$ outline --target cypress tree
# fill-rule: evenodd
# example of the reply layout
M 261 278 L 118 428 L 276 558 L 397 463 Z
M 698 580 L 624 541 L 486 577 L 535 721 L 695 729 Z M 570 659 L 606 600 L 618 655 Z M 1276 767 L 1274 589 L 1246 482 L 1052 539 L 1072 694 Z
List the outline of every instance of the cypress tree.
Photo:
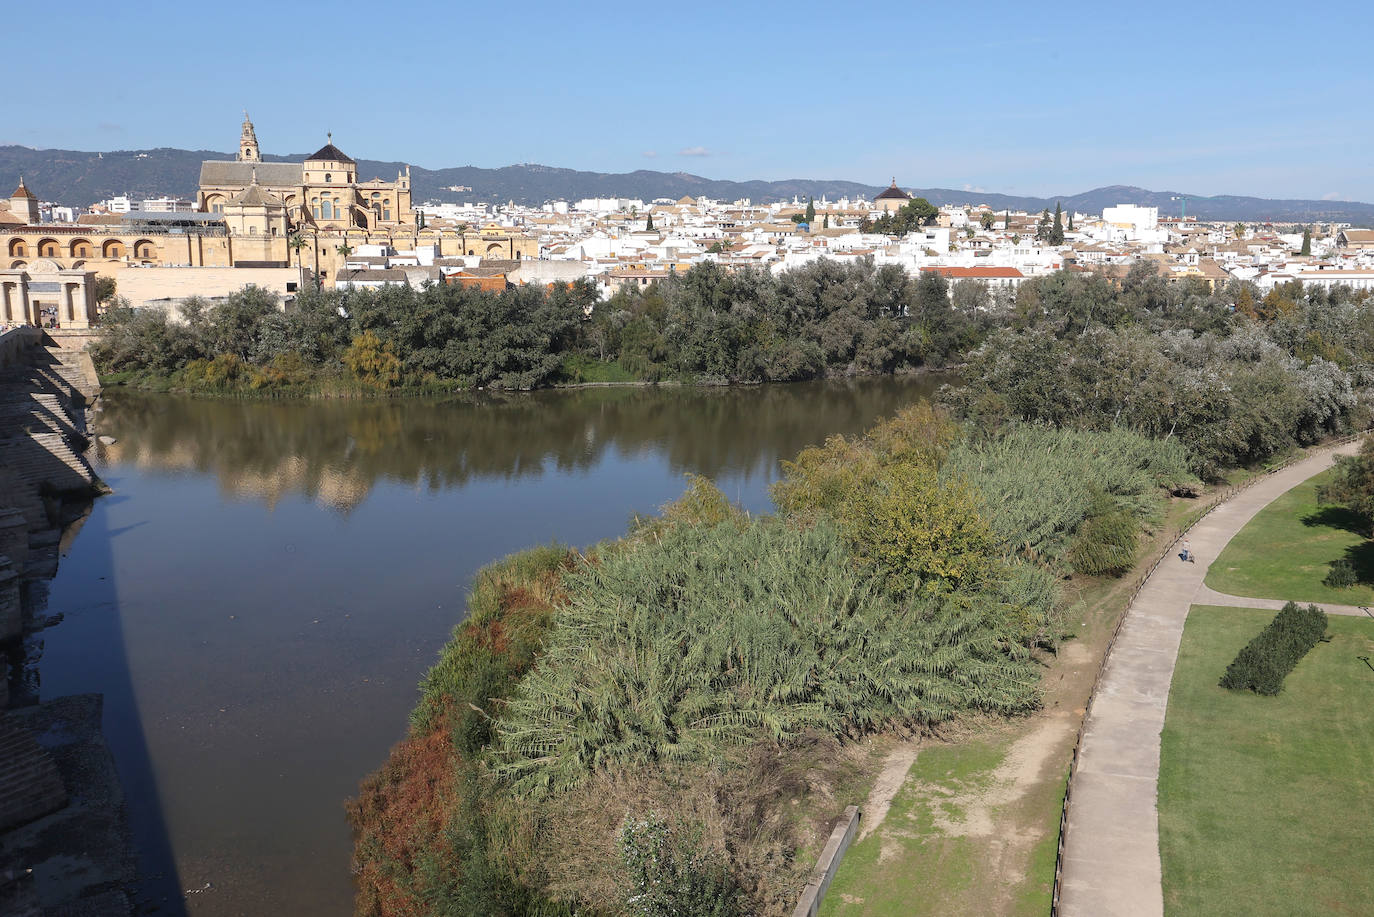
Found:
M 806 222 L 809 224 L 813 223 L 816 213 L 813 200 L 812 198 L 808 198 L 808 204 L 805 212 Z
M 1059 245 L 1064 243 L 1064 231 L 1061 205 L 1057 202 L 1052 226 L 1049 235 L 1049 242 L 1054 245 Z
M 1303 256 L 1311 256 L 1311 232 L 1310 227 L 1304 227 L 1304 231 L 1303 236 L 1300 254 Z
M 1043 212 L 1037 226 L 1035 237 L 1037 241 L 1048 241 L 1051 230 L 1051 218 L 1047 207 Z
M 1066 227 L 1068 231 L 1074 231 L 1073 213 L 1071 210 L 1068 215 L 1067 227 Z
M 823 222 L 823 228 L 826 229 L 830 228 L 829 217 L 828 213 L 824 215 Z
M 645 226 L 646 231 L 654 231 L 654 226 L 652 218 L 652 213 L 649 213 L 647 218 L 646 227 Z

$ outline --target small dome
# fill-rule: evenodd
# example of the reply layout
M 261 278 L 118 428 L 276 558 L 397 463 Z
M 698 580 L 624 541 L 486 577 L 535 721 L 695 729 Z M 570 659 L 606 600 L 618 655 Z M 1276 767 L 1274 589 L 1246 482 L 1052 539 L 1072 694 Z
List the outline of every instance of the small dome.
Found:
M 910 195 L 906 193 L 896 186 L 895 176 L 889 188 L 877 195 L 876 200 L 911 200 Z

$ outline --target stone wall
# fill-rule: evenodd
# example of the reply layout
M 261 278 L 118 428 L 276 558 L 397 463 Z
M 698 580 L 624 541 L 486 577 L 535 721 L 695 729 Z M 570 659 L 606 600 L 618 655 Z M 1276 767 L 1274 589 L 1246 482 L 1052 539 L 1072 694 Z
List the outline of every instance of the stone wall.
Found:
M 27 350 L 39 343 L 39 332 L 35 327 L 21 327 L 11 328 L 0 334 L 0 370 L 20 365 L 24 361 Z

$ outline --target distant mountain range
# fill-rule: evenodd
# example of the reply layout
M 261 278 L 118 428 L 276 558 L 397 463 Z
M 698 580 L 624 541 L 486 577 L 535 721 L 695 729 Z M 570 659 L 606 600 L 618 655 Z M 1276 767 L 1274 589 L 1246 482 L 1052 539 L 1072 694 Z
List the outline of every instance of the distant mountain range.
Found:
M 412 166 L 413 200 L 514 202 L 526 204 L 597 197 L 652 199 L 704 196 L 722 200 L 748 198 L 758 202 L 813 198 L 873 197 L 884 188 L 855 182 L 800 179 L 737 182 L 710 179 L 684 172 L 669 173 L 645 170 L 614 174 L 580 171 L 533 164 L 521 164 L 492 169 L 469 166 L 431 170 Z M 233 153 L 165 148 L 100 153 L 64 150 L 37 150 L 12 144 L 0 147 L 0 195 L 9 192 L 21 176 L 38 197 L 80 207 L 123 193 L 135 198 L 170 196 L 194 198 L 202 159 L 233 159 Z M 1188 214 L 1204 220 L 1293 223 L 1327 221 L 1374 225 L 1374 203 L 1321 200 L 1273 200 L 1253 197 L 1185 195 Z M 905 188 L 935 204 L 986 204 L 998 210 L 1040 211 L 1061 202 L 1065 209 L 1097 214 L 1105 207 L 1124 202 L 1158 207 L 1161 214 L 1179 214 L 1181 193 L 1115 185 L 1076 194 L 1044 198 L 961 190 Z M 393 179 L 403 163 L 358 160 L 359 177 Z M 265 157 L 268 162 L 302 161 L 308 153 Z M 448 192 L 449 185 L 471 187 L 471 192 Z

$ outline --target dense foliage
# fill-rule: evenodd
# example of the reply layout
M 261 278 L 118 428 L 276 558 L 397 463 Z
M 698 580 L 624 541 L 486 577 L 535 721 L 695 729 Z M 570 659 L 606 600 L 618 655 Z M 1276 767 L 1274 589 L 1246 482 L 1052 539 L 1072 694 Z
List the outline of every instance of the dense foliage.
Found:
M 159 310 L 116 307 L 105 314 L 95 357 L 103 373 L 137 382 L 211 391 L 300 389 L 327 383 L 368 387 L 488 387 L 528 389 L 557 383 L 607 379 L 679 379 L 726 382 L 788 381 L 840 374 L 889 373 L 948 361 L 982 337 L 978 290 L 957 299 L 953 310 L 945 281 L 934 273 L 913 280 L 903 269 L 862 261 L 847 265 L 825 260 L 776 276 L 763 272 L 730 272 L 706 263 L 642 290 L 628 288 L 602 304 L 590 283 L 515 288 L 499 293 L 442 285 L 302 293 L 288 311 L 279 310 L 270 293 L 250 287 L 213 306 L 194 298 L 181 307 L 185 321 L 175 321 Z
M 1277 696 L 1287 675 L 1307 653 L 1324 637 L 1327 625 L 1325 612 L 1316 605 L 1300 606 L 1290 601 L 1261 632 L 1240 651 L 1220 681 L 1221 686 L 1233 690 L 1252 690 L 1261 695 Z
M 627 908 L 630 917 L 742 917 L 745 913 L 741 893 L 725 865 L 702 852 L 699 830 L 689 825 L 675 824 L 653 813 L 642 819 L 626 818 L 620 833 L 621 852 L 630 881 Z
M 779 521 L 741 519 L 710 526 L 676 526 L 632 549 L 584 565 L 565 580 L 569 601 L 560 608 L 545 656 L 522 683 L 499 726 L 503 773 L 523 795 L 565 788 L 594 771 L 705 759 L 722 746 L 764 737 L 783 743 L 809 730 L 856 734 L 890 723 L 918 725 L 942 721 L 961 711 L 1012 713 L 1029 709 L 1036 700 L 1033 673 L 999 627 L 999 605 L 964 593 L 897 601 L 856 570 L 835 531 L 826 525 L 798 528 Z
M 1215 293 L 1199 281 L 1168 283 L 1148 264 L 1138 264 L 1117 287 L 1100 275 L 1062 272 L 1022 285 L 1008 321 L 971 353 L 964 388 L 948 393 L 947 403 L 987 428 L 1014 418 L 1095 431 L 1123 427 L 1157 439 L 1179 438 L 1193 453 L 1195 470 L 1208 477 L 1368 423 L 1368 388 L 1374 363 L 1374 315 L 1365 305 L 1369 293 L 1341 288 L 1305 290 L 1296 284 L 1277 288 L 1261 300 L 1249 286 L 1236 284 Z
M 967 479 L 981 496 L 981 510 L 1006 549 L 1032 560 L 1060 562 L 1068 558 L 1071 567 L 1085 573 L 1119 572 L 1121 564 L 1104 560 L 1109 555 L 1130 565 L 1140 524 L 1156 519 L 1159 490 L 1180 491 L 1196 483 L 1189 469 L 1189 452 L 1176 440 L 1158 441 L 1121 429 L 1098 432 L 1055 429 L 1015 423 L 997 434 L 970 437 L 953 448 L 943 471 L 946 477 Z M 1116 546 L 1104 556 L 1094 553 L 1107 543 Z M 1086 520 L 1094 520 L 1087 533 L 1080 531 Z

